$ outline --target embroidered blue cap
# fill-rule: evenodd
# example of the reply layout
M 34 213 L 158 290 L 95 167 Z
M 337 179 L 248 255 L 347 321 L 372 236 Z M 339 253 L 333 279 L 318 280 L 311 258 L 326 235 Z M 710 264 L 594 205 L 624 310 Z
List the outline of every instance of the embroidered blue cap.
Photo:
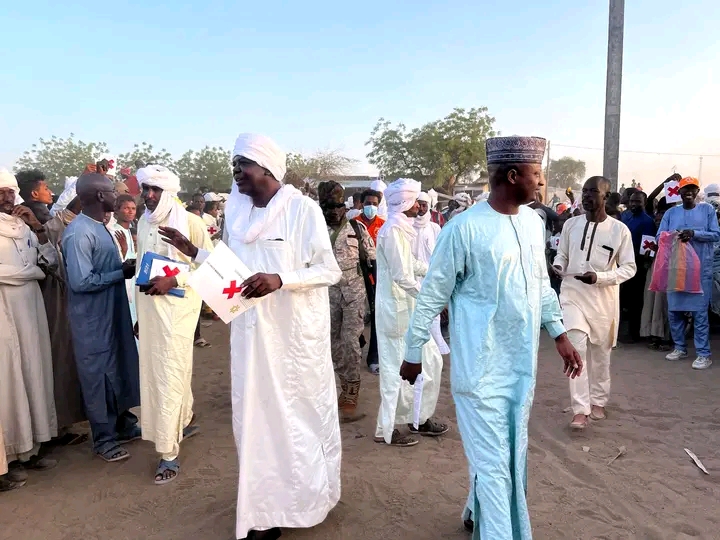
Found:
M 512 136 L 508 137 L 500 137 L 490 138 L 486 140 L 487 164 L 527 163 L 540 164 L 543 160 L 547 143 L 546 139 L 538 137 L 531 137 Z

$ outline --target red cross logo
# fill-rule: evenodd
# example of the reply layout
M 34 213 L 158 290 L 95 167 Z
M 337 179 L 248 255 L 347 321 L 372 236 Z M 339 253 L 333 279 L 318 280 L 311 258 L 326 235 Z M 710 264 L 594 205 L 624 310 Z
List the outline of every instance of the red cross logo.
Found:
M 668 197 L 677 196 L 679 196 L 679 186 L 675 186 L 673 187 L 668 187 L 667 194 Z
M 179 268 L 172 269 L 167 265 L 162 268 L 162 269 L 165 274 L 166 277 L 173 277 L 179 274 L 180 272 Z
M 215 235 L 218 231 L 218 229 L 212 226 L 209 226 L 208 228 L 208 232 L 211 236 Z
M 237 286 L 236 280 L 232 280 L 229 287 L 228 287 L 222 290 L 223 294 L 227 294 L 227 298 L 228 300 L 233 298 L 236 294 L 241 292 L 242 291 L 242 287 Z
M 654 242 L 649 240 L 645 240 L 644 242 L 643 240 L 643 248 L 647 251 L 653 251 L 653 252 L 657 250 L 657 244 Z

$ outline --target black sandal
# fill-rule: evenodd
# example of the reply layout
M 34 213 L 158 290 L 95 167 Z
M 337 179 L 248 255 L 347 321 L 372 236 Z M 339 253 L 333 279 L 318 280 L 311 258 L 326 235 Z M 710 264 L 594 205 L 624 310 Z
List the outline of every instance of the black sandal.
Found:
M 428 437 L 437 437 L 443 435 L 449 431 L 449 426 L 445 424 L 433 422 L 430 418 L 424 424 L 420 425 L 416 430 L 412 424 L 407 425 L 412 434 L 417 434 Z

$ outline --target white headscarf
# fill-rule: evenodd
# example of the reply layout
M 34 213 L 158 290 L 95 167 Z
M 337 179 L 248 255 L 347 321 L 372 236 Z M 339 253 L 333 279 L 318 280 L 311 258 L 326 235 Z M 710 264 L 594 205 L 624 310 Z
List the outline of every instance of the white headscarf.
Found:
M 710 184 L 704 188 L 704 192 L 707 196 L 708 195 L 715 193 L 720 195 L 720 185 L 716 183 L 712 183 L 714 184 Z
M 420 230 L 427 226 L 430 222 L 432 217 L 431 208 L 430 206 L 432 202 L 431 196 L 428 193 L 422 192 L 418 195 L 417 200 L 420 201 L 427 202 L 429 207 L 427 212 L 423 216 L 419 215 L 414 218 L 413 225 L 415 229 Z
M 432 188 L 427 192 L 431 200 L 430 205 L 432 211 L 436 208 L 438 201 L 438 196 L 437 192 L 433 189 Z
M 388 186 L 384 181 L 378 179 L 371 182 L 370 189 L 383 193 L 383 196 L 378 207 L 378 215 L 384 219 L 388 216 L 388 208 L 384 193 Z
M 65 181 L 64 190 L 50 209 L 50 214 L 54 217 L 67 208 L 70 203 L 76 196 L 76 186 L 78 177 L 66 177 Z
M 156 165 L 149 165 L 138 170 L 136 174 L 139 186 L 145 185 L 155 187 L 163 190 L 161 197 L 155 210 L 151 212 L 146 208 L 144 215 L 149 223 L 156 225 L 163 224 L 167 218 L 167 225 L 181 232 L 185 237 L 189 239 L 189 228 L 187 212 L 183 206 L 177 195 L 180 190 L 180 181 L 177 175 L 164 166 Z M 178 253 L 173 247 L 169 246 L 173 258 L 177 258 Z
M 413 219 L 406 216 L 403 212 L 409 210 L 417 200 L 421 190 L 421 183 L 412 179 L 402 178 L 391 183 L 384 192 L 384 198 L 387 202 L 388 208 L 388 217 L 386 223 L 379 232 L 379 236 L 383 237 L 387 235 L 392 226 L 396 226 L 403 230 L 408 236 L 410 240 L 417 234 L 413 226 Z
M 473 203 L 471 196 L 468 193 L 462 192 L 454 195 L 454 200 L 464 209 L 469 208 Z
M 26 224 L 23 220 L 17 217 L 0 212 L 0 236 L 18 239 L 24 237 Z M 15 203 L 17 206 L 17 202 L 19 187 L 16 178 L 11 172 L 4 168 L 0 168 L 0 188 L 9 188 L 13 190 L 16 197 Z
M 269 202 L 261 219 L 251 220 L 252 210 L 254 206 L 251 198 L 239 192 L 237 183 L 233 181 L 231 192 L 225 207 L 226 227 L 230 235 L 245 243 L 251 243 L 258 239 L 259 235 L 269 226 L 286 207 L 287 203 L 294 197 L 303 197 L 301 192 L 291 185 L 282 185 L 280 189 Z M 242 134 L 237 137 L 233 152 L 233 157 L 240 156 L 253 161 L 270 172 L 276 180 L 282 183 L 286 170 L 286 155 L 273 140 L 266 136 L 258 134 Z

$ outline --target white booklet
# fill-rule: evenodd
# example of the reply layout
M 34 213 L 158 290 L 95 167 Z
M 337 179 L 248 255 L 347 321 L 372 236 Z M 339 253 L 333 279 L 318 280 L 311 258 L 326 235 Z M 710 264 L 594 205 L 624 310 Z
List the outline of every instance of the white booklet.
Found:
M 194 289 L 202 299 L 226 324 L 258 303 L 262 298 L 247 299 L 242 297 L 242 289 L 241 284 L 254 274 L 247 267 L 232 251 L 226 244 L 220 241 L 209 256 L 191 275 L 187 284 Z

